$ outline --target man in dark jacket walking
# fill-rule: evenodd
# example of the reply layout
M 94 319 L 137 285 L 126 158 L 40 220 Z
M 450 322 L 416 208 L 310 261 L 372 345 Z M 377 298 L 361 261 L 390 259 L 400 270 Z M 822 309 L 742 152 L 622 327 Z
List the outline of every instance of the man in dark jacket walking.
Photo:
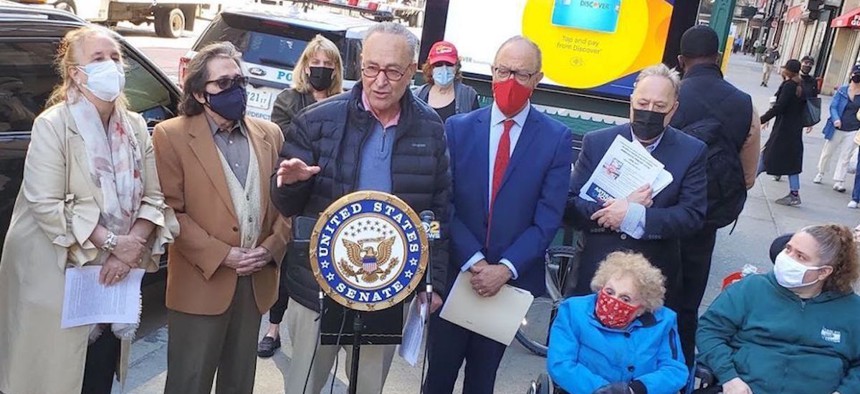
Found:
M 308 109 L 296 117 L 286 134 L 287 138 L 281 153 L 282 161 L 273 180 L 272 198 L 275 205 L 286 218 L 297 215 L 315 218 L 340 196 L 359 190 L 374 190 L 393 194 L 404 200 L 414 211 L 432 210 L 440 220 L 443 234 L 433 247 L 432 278 L 434 289 L 430 311 L 435 312 L 441 305 L 445 286 L 447 258 L 447 240 L 444 233 L 449 217 L 451 183 L 443 124 L 437 114 L 406 90 L 417 68 L 415 59 L 419 40 L 403 26 L 392 23 L 382 23 L 367 30 L 362 49 L 362 82 L 349 92 L 333 97 Z M 289 258 L 286 283 L 290 290 L 290 303 L 287 313 L 287 323 L 293 347 L 292 361 L 285 384 L 288 393 L 320 393 L 339 349 L 334 346 L 319 346 L 314 357 L 319 326 L 318 286 L 306 258 L 299 263 Z M 357 384 L 359 393 L 381 393 L 394 353 L 394 345 L 363 346 L 360 359 L 349 362 L 360 362 L 361 371 Z M 373 317 L 365 313 L 365 321 Z
M 747 189 L 751 188 L 755 182 L 760 140 L 760 122 L 749 95 L 739 90 L 724 80 L 718 64 L 719 58 L 719 40 L 715 31 L 706 26 L 695 26 L 682 35 L 679 62 L 684 71 L 679 100 L 680 105 L 672 120 L 671 125 L 703 140 L 708 146 L 708 208 L 705 225 L 702 229 L 681 241 L 681 254 L 682 266 L 678 316 L 680 336 L 687 363 L 692 366 L 699 307 L 708 281 L 717 229 L 737 219 L 745 201 Z
M 800 76 L 802 81 L 801 86 L 805 97 L 809 105 L 811 100 L 815 100 L 819 96 L 820 92 L 818 86 L 818 82 L 812 72 L 815 62 L 813 58 L 807 55 L 801 59 L 801 72 Z M 805 133 L 810 133 L 812 129 L 812 125 L 805 128 Z M 816 102 L 820 112 L 820 100 Z

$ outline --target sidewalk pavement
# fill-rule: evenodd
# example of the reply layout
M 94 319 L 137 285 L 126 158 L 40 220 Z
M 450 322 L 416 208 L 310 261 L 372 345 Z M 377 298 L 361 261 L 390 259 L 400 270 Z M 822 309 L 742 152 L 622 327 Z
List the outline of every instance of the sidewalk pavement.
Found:
M 860 222 L 860 211 L 846 208 L 851 195 L 833 191 L 829 182 L 818 185 L 811 182 L 823 141 L 821 131 L 822 125 L 818 125 L 809 135 L 804 135 L 805 151 L 800 193 L 803 203 L 796 207 L 787 207 L 774 204 L 774 200 L 788 193 L 787 179 L 777 183 L 768 176 L 761 176 L 749 194 L 746 206 L 732 235 L 727 227 L 719 231 L 709 287 L 703 304 L 702 312 L 718 294 L 723 277 L 742 268 L 746 264 L 753 264 L 762 271 L 770 270 L 768 251 L 770 243 L 776 236 L 812 224 L 833 222 L 853 226 Z M 163 393 L 166 371 L 167 330 L 163 327 L 134 343 L 132 350 L 130 372 L 126 393 Z M 508 349 L 499 371 L 496 392 L 502 394 L 517 394 L 526 392 L 527 383 L 545 369 L 545 359 L 531 355 L 516 343 Z M 761 76 L 761 64 L 754 62 L 752 57 L 736 54 L 730 60 L 727 76 L 728 80 L 751 95 L 760 114 L 768 108 L 768 98 L 775 93 L 780 81 L 775 73 L 767 88 L 759 87 Z M 284 377 L 289 366 L 292 351 L 285 328 L 281 329 L 284 347 L 273 358 L 258 361 L 255 392 L 265 394 L 284 393 Z M 396 355 L 384 393 L 389 394 L 417 394 L 422 369 L 410 367 Z M 345 357 L 342 352 L 333 393 L 346 393 L 343 365 Z M 826 111 L 831 100 L 824 95 L 822 107 Z M 850 189 L 853 184 L 853 175 L 849 175 L 845 185 Z M 462 378 L 454 392 L 461 392 Z M 265 316 L 260 336 L 268 323 Z M 762 143 L 767 140 L 768 132 L 762 135 Z

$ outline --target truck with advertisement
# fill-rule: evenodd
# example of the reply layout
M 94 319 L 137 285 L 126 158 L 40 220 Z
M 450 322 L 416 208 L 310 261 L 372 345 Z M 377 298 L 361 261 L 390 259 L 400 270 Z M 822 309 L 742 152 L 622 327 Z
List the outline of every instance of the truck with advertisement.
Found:
M 178 38 L 184 30 L 193 30 L 197 15 L 204 9 L 215 9 L 220 7 L 222 1 L 192 0 L 169 0 L 165 1 L 153 0 L 14 0 L 20 3 L 46 6 L 64 10 L 76 15 L 90 22 L 113 26 L 120 22 L 128 21 L 137 25 L 144 23 L 150 23 L 154 25 L 155 31 L 158 36 L 168 38 Z

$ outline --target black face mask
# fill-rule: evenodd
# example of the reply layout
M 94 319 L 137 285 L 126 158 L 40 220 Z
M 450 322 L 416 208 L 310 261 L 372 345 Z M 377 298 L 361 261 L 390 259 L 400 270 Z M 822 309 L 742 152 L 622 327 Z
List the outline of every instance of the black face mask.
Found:
M 639 140 L 648 141 L 658 137 L 665 129 L 664 121 L 667 114 L 666 113 L 644 110 L 633 109 L 632 129 L 634 134 Z
M 331 86 L 332 82 L 332 77 L 334 70 L 333 68 L 311 66 L 309 69 L 309 82 L 313 88 L 317 91 L 323 91 L 328 90 Z
M 854 74 L 856 75 L 852 75 L 851 80 L 852 82 L 856 83 L 860 83 L 860 74 Z

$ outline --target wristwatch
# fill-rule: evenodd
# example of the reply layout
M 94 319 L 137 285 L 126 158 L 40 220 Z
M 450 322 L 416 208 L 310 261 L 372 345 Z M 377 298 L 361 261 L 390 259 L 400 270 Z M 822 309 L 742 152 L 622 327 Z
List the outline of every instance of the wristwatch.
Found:
M 118 241 L 118 237 L 114 233 L 109 231 L 106 237 L 104 243 L 100 246 L 101 250 L 108 252 L 112 252 L 117 245 Z

